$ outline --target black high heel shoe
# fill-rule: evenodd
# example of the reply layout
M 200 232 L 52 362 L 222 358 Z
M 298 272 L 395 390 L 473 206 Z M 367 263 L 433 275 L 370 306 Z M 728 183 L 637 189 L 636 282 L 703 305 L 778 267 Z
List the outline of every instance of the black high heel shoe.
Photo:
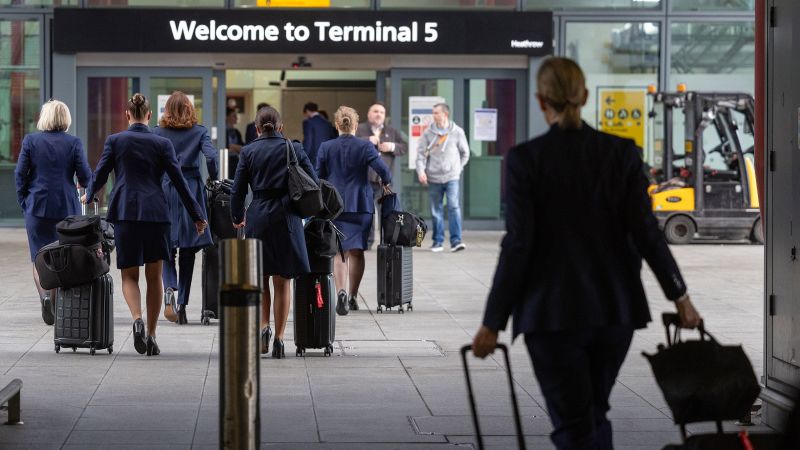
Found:
M 54 306 L 53 308 L 54 302 L 49 291 L 44 294 L 44 296 L 40 297 L 42 317 L 43 321 L 48 325 L 53 325 L 55 321 Z
M 261 348 L 260 350 L 261 354 L 265 354 L 269 353 L 269 342 L 272 338 L 272 332 L 271 327 L 267 326 L 262 329 L 261 334 Z
M 336 314 L 341 315 L 347 315 L 349 311 L 348 298 L 346 291 L 340 290 L 337 296 Z
M 359 309 L 358 301 L 357 299 L 357 295 L 354 295 L 350 297 L 349 304 L 349 310 L 354 311 L 358 311 Z
M 160 350 L 158 346 L 154 337 L 149 335 L 146 342 L 146 352 L 147 356 L 156 356 L 160 354 Z
M 144 322 L 140 319 L 136 319 L 133 324 L 133 340 L 134 346 L 136 350 L 139 354 L 145 354 L 147 350 L 147 344 L 145 338 Z
M 177 306 L 176 301 L 176 297 L 175 293 L 173 289 L 168 287 L 165 290 L 163 298 L 164 298 L 164 310 L 163 312 L 165 319 L 176 324 L 179 320 L 179 315 Z
M 272 357 L 278 359 L 285 358 L 284 342 L 276 337 L 273 342 L 273 346 Z
M 188 324 L 188 320 L 186 314 L 186 305 L 179 305 L 178 314 L 178 319 L 177 324 L 182 325 Z

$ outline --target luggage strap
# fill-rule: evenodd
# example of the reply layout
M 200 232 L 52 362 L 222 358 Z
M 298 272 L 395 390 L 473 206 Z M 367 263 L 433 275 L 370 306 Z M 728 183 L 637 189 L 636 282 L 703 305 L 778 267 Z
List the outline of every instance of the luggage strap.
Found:
M 403 213 L 399 213 L 395 223 L 398 224 L 394 227 L 393 234 L 389 242 L 393 245 L 397 245 L 397 241 L 399 237 L 400 229 L 404 225 L 405 216 Z

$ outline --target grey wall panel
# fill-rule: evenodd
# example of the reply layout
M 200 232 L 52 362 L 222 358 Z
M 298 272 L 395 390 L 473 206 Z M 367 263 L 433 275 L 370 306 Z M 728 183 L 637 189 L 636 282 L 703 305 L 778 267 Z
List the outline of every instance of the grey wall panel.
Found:
M 52 56 L 52 62 L 53 74 L 57 74 L 52 77 L 52 98 L 63 101 L 70 108 L 73 118 L 73 122 L 77 118 L 86 116 L 78 114 L 77 95 L 77 81 L 76 58 L 74 54 L 69 55 L 54 53 Z M 74 123 L 69 131 L 72 135 L 77 133 L 77 128 Z

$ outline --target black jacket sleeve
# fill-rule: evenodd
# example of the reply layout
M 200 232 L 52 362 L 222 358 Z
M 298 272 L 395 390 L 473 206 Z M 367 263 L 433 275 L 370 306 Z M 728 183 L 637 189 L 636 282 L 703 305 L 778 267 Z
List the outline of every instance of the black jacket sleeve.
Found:
M 509 151 L 506 163 L 506 202 L 506 234 L 503 239 L 498 263 L 484 313 L 483 325 L 495 331 L 505 329 L 509 318 L 512 313 L 517 300 L 523 298 L 526 275 L 532 261 L 535 220 L 535 213 L 530 204 L 532 192 L 531 162 L 525 156 L 526 147 L 520 146 Z
M 622 159 L 624 163 L 627 181 L 625 209 L 626 226 L 631 233 L 635 244 L 639 252 L 654 272 L 665 295 L 669 299 L 674 301 L 686 293 L 686 287 L 677 264 L 658 225 L 658 221 L 652 211 L 652 203 L 647 191 L 648 181 L 643 170 L 642 161 L 637 152 L 633 141 L 629 141 L 629 145 L 624 150 Z

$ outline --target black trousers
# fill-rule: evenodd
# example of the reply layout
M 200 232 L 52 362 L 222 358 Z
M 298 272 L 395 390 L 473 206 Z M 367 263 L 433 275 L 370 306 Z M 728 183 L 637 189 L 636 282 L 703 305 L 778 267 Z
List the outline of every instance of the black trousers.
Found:
M 630 345 L 634 328 L 627 326 L 615 326 L 574 332 L 547 332 L 526 334 L 525 339 L 533 365 L 534 371 L 543 393 L 554 430 L 550 436 L 557 449 L 613 450 L 611 424 L 605 416 L 609 409 L 609 396 Z

